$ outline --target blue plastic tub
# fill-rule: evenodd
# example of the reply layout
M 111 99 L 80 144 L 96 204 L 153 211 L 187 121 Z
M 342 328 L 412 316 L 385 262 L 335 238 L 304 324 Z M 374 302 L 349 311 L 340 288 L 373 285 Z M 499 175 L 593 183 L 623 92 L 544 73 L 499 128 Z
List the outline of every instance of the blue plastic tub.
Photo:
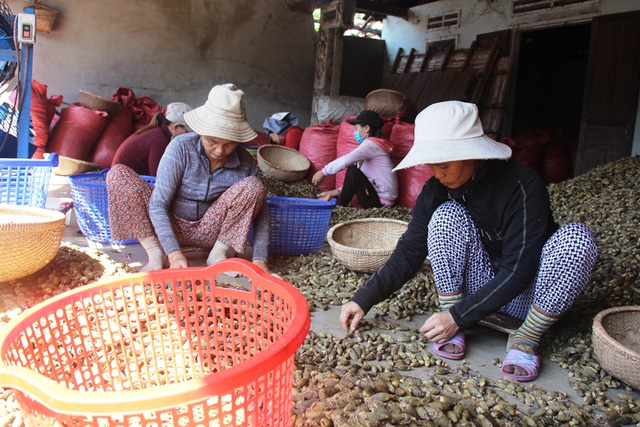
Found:
M 68 177 L 71 186 L 71 190 L 77 222 L 79 227 L 82 232 L 88 239 L 98 243 L 115 244 L 126 244 L 137 243 L 138 239 L 133 239 L 122 241 L 112 241 L 111 236 L 108 214 L 108 199 L 105 176 L 109 169 L 106 169 L 96 173 L 88 173 L 72 175 Z M 151 176 L 140 176 L 147 182 L 154 186 L 156 178 Z
M 58 165 L 58 154 L 52 153 L 47 160 L 42 160 L 4 158 L 0 159 L 0 203 L 45 208 L 49 187 L 52 169 Z
M 278 255 L 293 256 L 308 254 L 318 251 L 322 246 L 325 240 L 332 212 L 336 205 L 336 199 L 327 202 L 315 199 L 280 197 L 267 196 L 267 201 L 271 218 L 270 240 L 269 253 Z

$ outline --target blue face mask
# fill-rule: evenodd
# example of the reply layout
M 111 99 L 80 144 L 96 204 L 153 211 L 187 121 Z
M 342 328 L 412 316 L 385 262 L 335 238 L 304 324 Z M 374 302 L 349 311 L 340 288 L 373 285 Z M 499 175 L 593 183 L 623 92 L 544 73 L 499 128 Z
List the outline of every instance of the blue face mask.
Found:
M 354 135 L 355 139 L 359 144 L 363 142 L 364 142 L 365 138 L 366 137 L 362 137 L 358 131 L 354 131 Z

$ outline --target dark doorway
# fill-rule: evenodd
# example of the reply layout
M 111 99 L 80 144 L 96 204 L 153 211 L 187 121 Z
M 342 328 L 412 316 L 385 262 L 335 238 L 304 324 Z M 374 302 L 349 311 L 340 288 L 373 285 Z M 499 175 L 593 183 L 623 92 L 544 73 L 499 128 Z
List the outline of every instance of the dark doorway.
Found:
M 547 184 L 561 182 L 574 176 L 578 148 L 588 63 L 591 23 L 524 32 L 520 36 L 511 137 L 511 144 L 514 158 L 539 173 Z
M 382 88 L 382 83 L 383 69 L 385 50 L 385 42 L 381 40 L 357 37 L 345 36 L 344 39 L 340 85 L 340 95 L 360 97 L 365 98 L 369 92 Z
M 561 129 L 567 138 L 576 138 L 579 134 L 589 46 L 591 23 L 521 33 L 512 134 L 516 135 L 523 131 L 533 129 Z

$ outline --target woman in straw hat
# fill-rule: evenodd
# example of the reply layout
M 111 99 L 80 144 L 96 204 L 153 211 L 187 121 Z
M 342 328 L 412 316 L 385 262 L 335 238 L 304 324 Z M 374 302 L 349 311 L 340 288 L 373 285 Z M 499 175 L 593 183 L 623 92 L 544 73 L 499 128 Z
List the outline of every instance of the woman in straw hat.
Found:
M 552 217 L 548 193 L 542 180 L 536 173 L 511 159 L 511 148 L 484 135 L 476 105 L 455 101 L 432 104 L 416 117 L 414 146 L 396 169 L 428 163 L 434 173 L 417 198 L 408 228 L 387 262 L 342 309 L 340 321 L 345 330 L 354 330 L 362 318 L 372 306 L 388 297 L 416 273 L 428 254 L 442 310 L 429 318 L 419 330 L 433 343 L 434 352 L 443 357 L 460 360 L 465 354 L 465 331 L 493 312 L 501 312 L 523 320 L 502 363 L 501 376 L 520 381 L 530 381 L 538 377 L 540 359 L 537 350 L 542 336 L 571 306 L 587 285 L 599 251 L 591 231 L 582 223 L 570 223 L 558 228 Z
M 117 150 L 112 161 L 112 165 L 121 164 L 128 166 L 140 175 L 156 176 L 158 164 L 167 146 L 173 137 L 192 131 L 185 122 L 183 115 L 192 109 L 189 105 L 181 102 L 174 102 L 167 105 L 165 111 L 159 111 L 154 115 L 149 123 L 124 140 Z
M 266 190 L 260 180 L 257 166 L 253 158 L 241 145 L 255 138 L 256 134 L 247 121 L 242 91 L 231 83 L 212 87 L 205 104 L 184 114 L 185 121 L 194 132 L 181 135 L 173 139 L 167 148 L 159 164 L 157 178 L 153 189 L 128 168 L 114 166 L 107 175 L 111 232 L 113 240 L 138 239 L 147 252 L 149 263 L 141 270 L 146 271 L 161 269 L 167 265 L 171 268 L 188 267 L 188 262 L 181 249 L 184 245 L 211 248 L 206 263 L 210 265 L 226 258 L 228 253 L 244 254 L 247 248 L 250 226 L 254 226 L 253 262 L 268 273 L 267 263 L 270 219 L 266 199 Z

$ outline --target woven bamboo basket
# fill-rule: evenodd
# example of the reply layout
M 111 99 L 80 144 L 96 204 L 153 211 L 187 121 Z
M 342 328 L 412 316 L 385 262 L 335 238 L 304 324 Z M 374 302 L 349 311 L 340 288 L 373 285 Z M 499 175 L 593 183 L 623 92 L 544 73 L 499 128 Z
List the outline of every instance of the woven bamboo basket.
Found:
M 603 369 L 613 376 L 619 379 L 634 388 L 640 391 L 640 306 L 624 306 L 606 309 L 600 312 L 593 320 L 592 341 L 594 349 L 594 354 Z
M 36 207 L 0 204 L 0 282 L 18 279 L 38 271 L 51 261 L 56 255 L 62 240 L 62 231 L 65 225 L 65 216 L 62 212 Z
M 378 271 L 389 257 L 395 248 L 398 240 L 406 230 L 408 223 L 404 221 L 380 218 L 368 218 L 347 221 L 333 226 L 327 234 L 327 240 L 336 259 L 352 271 L 367 273 L 372 273 Z
M 400 116 L 402 120 L 409 123 L 413 123 L 417 113 L 417 109 L 414 103 L 408 96 L 401 92 L 390 89 L 379 89 L 368 93 L 363 104 L 365 109 L 375 111 L 383 117 Z
M 37 5 L 34 9 L 35 14 L 36 18 L 36 31 L 41 32 L 47 33 L 51 32 L 57 20 L 58 16 L 58 12 L 55 10 L 50 8 L 43 5 Z
M 58 166 L 52 169 L 53 173 L 59 176 L 66 176 L 100 170 L 100 165 L 94 163 L 76 159 L 64 156 L 59 156 L 59 162 Z
M 304 155 L 296 150 L 287 147 L 275 145 L 263 145 L 258 148 L 257 153 L 257 157 L 258 165 L 262 172 L 271 177 L 286 182 L 295 182 L 304 178 L 311 165 L 309 159 Z
M 86 107 L 94 110 L 105 111 L 111 116 L 115 116 L 119 112 L 121 107 L 120 103 L 111 100 L 91 93 L 83 90 L 79 90 L 78 102 Z

